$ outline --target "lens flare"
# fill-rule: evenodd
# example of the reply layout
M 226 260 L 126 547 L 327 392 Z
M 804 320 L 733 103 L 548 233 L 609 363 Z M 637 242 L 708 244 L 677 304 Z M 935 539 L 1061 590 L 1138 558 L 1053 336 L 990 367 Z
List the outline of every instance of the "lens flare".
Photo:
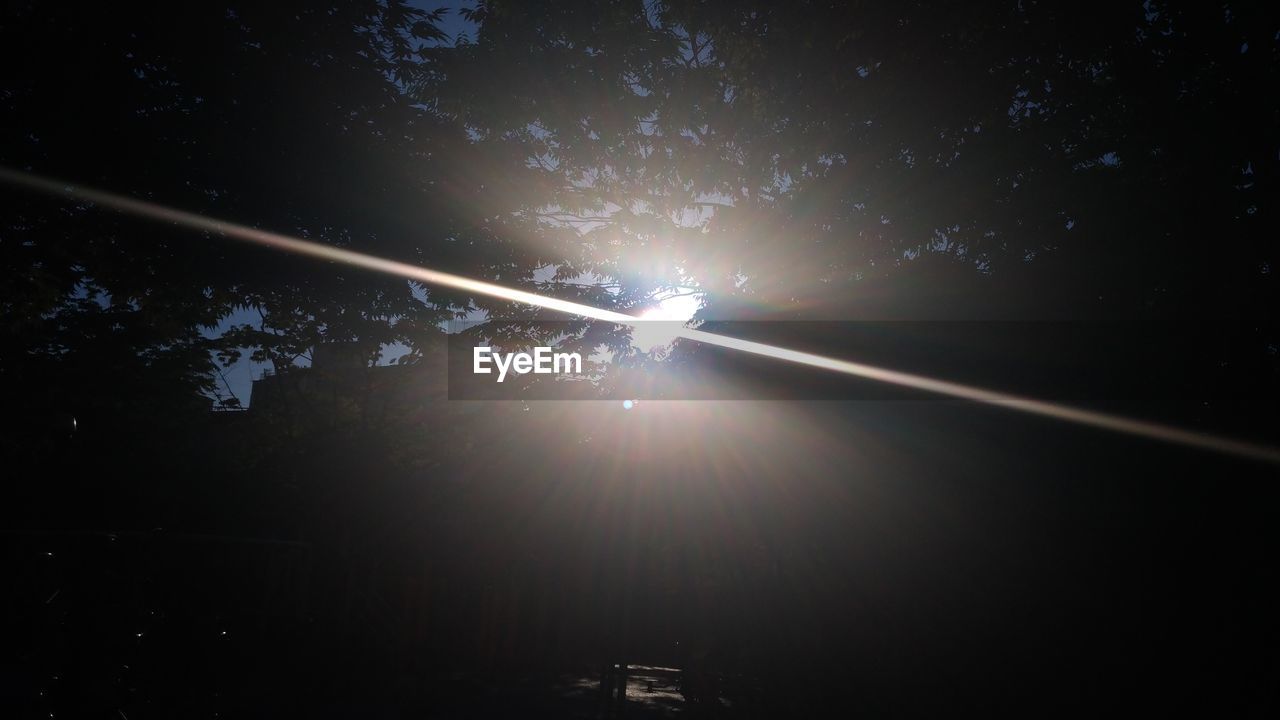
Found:
M 73 186 L 27 173 L 0 167 L 0 181 L 42 192 L 86 201 L 118 211 L 218 234 L 228 238 L 398 276 L 425 283 L 539 307 L 563 313 L 636 327 L 649 320 L 456 275 L 215 219 L 100 190 Z M 1262 461 L 1280 464 L 1280 448 L 1266 446 L 1091 410 L 808 353 L 688 328 L 677 328 L 676 335 L 684 339 L 816 368 L 1110 431 Z

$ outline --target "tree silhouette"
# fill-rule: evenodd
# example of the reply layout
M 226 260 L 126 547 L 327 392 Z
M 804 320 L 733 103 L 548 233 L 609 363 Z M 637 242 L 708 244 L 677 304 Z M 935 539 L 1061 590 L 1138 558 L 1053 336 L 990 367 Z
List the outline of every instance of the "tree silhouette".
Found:
M 547 320 L 553 313 L 229 242 L 222 238 L 7 186 L 0 202 L 0 382 L 21 427 L 0 437 L 9 485 L 3 512 L 17 589 L 0 606 L 14 667 L 33 668 L 31 712 L 116 713 L 132 701 L 177 715 L 205 712 L 492 715 L 590 713 L 596 706 L 558 684 L 631 659 L 684 665 L 690 697 L 762 716 L 827 715 L 826 701 L 880 715 L 907 705 L 932 711 L 1063 697 L 1097 708 L 1107 688 L 1145 710 L 1199 700 L 1220 709 L 1265 709 L 1274 674 L 1273 469 L 946 403 L 612 405 L 442 402 L 441 321 L 474 316 Z M 674 289 L 703 295 L 702 320 L 1126 320 L 1102 342 L 1053 357 L 1065 376 L 1107 366 L 1175 381 L 1137 398 L 1136 410 L 1275 442 L 1276 382 L 1277 11 L 1261 5 L 1122 2 L 1087 10 L 1069 2 L 899 3 L 489 0 L 430 11 L 400 0 L 356 0 L 323 5 L 275 3 L 10 4 L 0 25 L 0 166 L 630 314 Z M 682 341 L 668 358 L 638 358 L 616 327 L 577 319 L 553 331 L 518 324 L 510 333 L 576 333 L 580 348 L 608 345 L 623 359 L 729 373 L 733 360 Z M 965 325 L 954 325 L 926 371 L 966 372 L 1048 396 L 1064 387 L 972 353 Z M 276 372 L 248 413 L 208 413 L 219 366 L 247 353 Z M 895 363 L 889 342 L 829 348 L 801 322 L 760 328 L 761 340 Z M 318 347 L 342 349 L 355 367 L 296 369 Z M 392 343 L 410 349 L 402 367 L 366 368 Z M 456 18 L 474 25 L 474 38 L 453 42 L 445 31 Z M 1133 328 L 1173 327 L 1151 344 Z
M 447 247 L 438 240 L 455 220 L 429 189 L 438 172 L 431 147 L 450 133 L 424 109 L 414 107 L 401 91 L 409 74 L 419 78 L 417 47 L 442 39 L 437 13 L 428 14 L 400 3 L 367 2 L 320 9 L 297 3 L 264 8 L 237 6 L 94 8 L 16 6 L 4 23 L 6 64 L 23 70 L 7 88 L 4 164 L 75 183 L 108 188 L 181 208 L 386 255 L 449 264 Z M 404 283 L 235 247 L 218 238 L 19 193 L 6 195 L 6 315 L 15 319 L 9 338 L 24 366 L 6 365 L 11 378 L 70 364 L 74 358 L 100 353 L 101 334 L 86 331 L 92 323 L 127 348 L 123 354 L 151 377 L 186 383 L 187 391 L 211 389 L 210 351 L 235 355 L 242 346 L 282 369 L 320 340 L 361 340 L 372 354 L 380 344 L 409 338 L 447 313 L 448 301 L 425 303 Z M 86 378 L 76 395 L 88 404 L 87 388 L 119 385 L 130 373 L 102 366 L 102 357 L 84 357 Z M 207 331 L 242 307 L 257 311 L 260 321 L 213 339 Z M 58 48 L 56 61 L 36 62 L 31 47 Z
M 1259 8 L 1124 3 L 1090 13 L 1068 3 L 1009 4 L 977 11 L 964 3 L 835 7 L 821 3 L 582 3 L 547 8 L 489 1 L 474 10 L 481 27 L 476 44 L 459 49 L 460 113 L 509 179 L 498 194 L 523 211 L 526 232 L 564 264 L 565 279 L 588 273 L 622 284 L 624 299 L 694 277 L 731 316 L 736 302 L 786 315 L 857 312 L 850 300 L 896 276 L 917 292 L 933 281 L 968 289 L 1003 284 L 1005 303 L 1035 301 L 1041 314 L 1126 317 L 1274 307 L 1267 238 L 1275 232 L 1259 205 L 1275 160 L 1267 124 L 1278 112 L 1271 94 L 1257 91 L 1275 80 L 1274 15 Z M 1206 256 L 1195 237 L 1233 237 L 1239 252 Z M 1220 282 L 1232 292 L 1205 298 L 1200 288 Z

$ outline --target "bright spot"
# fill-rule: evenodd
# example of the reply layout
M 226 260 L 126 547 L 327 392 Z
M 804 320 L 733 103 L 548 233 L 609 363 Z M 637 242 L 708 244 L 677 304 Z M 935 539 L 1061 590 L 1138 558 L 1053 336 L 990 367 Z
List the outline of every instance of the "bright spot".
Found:
M 634 406 L 634 402 L 629 399 L 622 402 L 624 410 L 631 410 Z
M 661 320 L 685 322 L 691 319 L 701 307 L 703 294 L 691 288 L 681 288 L 675 289 L 658 299 L 656 305 L 642 313 L 641 318 L 651 320 Z
M 682 288 L 674 289 L 657 297 L 655 304 L 647 309 L 639 315 L 639 321 L 631 331 L 632 344 L 639 349 L 646 352 L 670 346 L 688 322 L 701 307 L 702 294 L 690 288 Z

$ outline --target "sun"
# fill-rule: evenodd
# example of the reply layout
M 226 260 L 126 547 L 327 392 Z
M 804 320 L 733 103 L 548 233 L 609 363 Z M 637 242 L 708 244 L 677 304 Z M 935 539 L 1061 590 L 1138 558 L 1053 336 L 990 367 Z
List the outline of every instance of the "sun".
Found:
M 678 288 L 657 301 L 655 305 L 645 310 L 639 317 L 644 320 L 687 322 L 693 317 L 700 308 L 702 303 L 702 293 L 686 288 Z
M 643 351 L 649 352 L 656 348 L 663 348 L 670 346 L 686 323 L 691 320 L 700 308 L 702 303 L 702 294 L 689 288 L 677 288 L 660 297 L 655 304 L 642 312 L 638 317 L 644 322 L 632 329 L 632 344 Z

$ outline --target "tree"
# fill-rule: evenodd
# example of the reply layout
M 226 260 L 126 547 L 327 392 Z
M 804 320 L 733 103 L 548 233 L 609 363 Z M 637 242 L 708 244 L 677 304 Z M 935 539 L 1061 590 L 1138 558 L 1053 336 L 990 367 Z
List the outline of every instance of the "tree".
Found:
M 868 289 L 898 281 L 909 296 L 932 278 L 959 291 L 993 286 L 1004 304 L 1034 286 L 1043 313 L 1137 317 L 1176 315 L 1212 302 L 1218 310 L 1273 306 L 1271 223 L 1260 204 L 1275 170 L 1268 124 L 1278 114 L 1273 94 L 1255 91 L 1275 82 L 1274 14 L 1251 7 L 1202 8 L 1160 3 L 1127 3 L 1088 13 L 1069 3 L 1018 3 L 975 10 L 965 2 L 835 6 L 824 3 L 579 3 L 553 7 L 488 1 L 476 8 L 478 43 L 460 50 L 451 99 L 505 183 L 495 188 L 532 244 L 561 267 L 560 281 L 593 276 L 612 292 L 592 298 L 634 307 L 658 286 L 697 282 L 725 315 L 754 306 L 784 316 L 856 313 Z M 1208 253 L 1199 237 L 1234 236 L 1239 253 Z M 1204 298 L 1198 289 L 1219 282 L 1233 288 L 1230 297 Z
M 410 74 L 419 79 L 420 48 L 441 41 L 440 12 L 427 13 L 398 2 L 369 1 L 319 8 L 304 3 L 134 7 L 17 5 L 1 24 L 6 66 L 20 70 L 6 89 L 0 162 L 9 167 L 383 255 L 449 264 L 449 250 L 441 240 L 458 217 L 432 189 L 442 172 L 435 146 L 452 132 L 426 108 L 412 106 L 401 91 Z M 449 312 L 449 300 L 425 299 L 405 282 L 236 246 L 214 236 L 7 190 L 3 223 L 5 342 L 5 383 L 28 391 L 32 404 L 85 407 L 100 403 L 138 403 L 152 385 L 162 397 L 188 396 L 213 389 L 212 352 L 233 358 L 243 346 L 282 369 L 321 340 L 361 340 L 371 356 L 386 342 L 411 340 Z M 253 310 L 262 321 L 213 338 L 211 330 L 237 310 Z

